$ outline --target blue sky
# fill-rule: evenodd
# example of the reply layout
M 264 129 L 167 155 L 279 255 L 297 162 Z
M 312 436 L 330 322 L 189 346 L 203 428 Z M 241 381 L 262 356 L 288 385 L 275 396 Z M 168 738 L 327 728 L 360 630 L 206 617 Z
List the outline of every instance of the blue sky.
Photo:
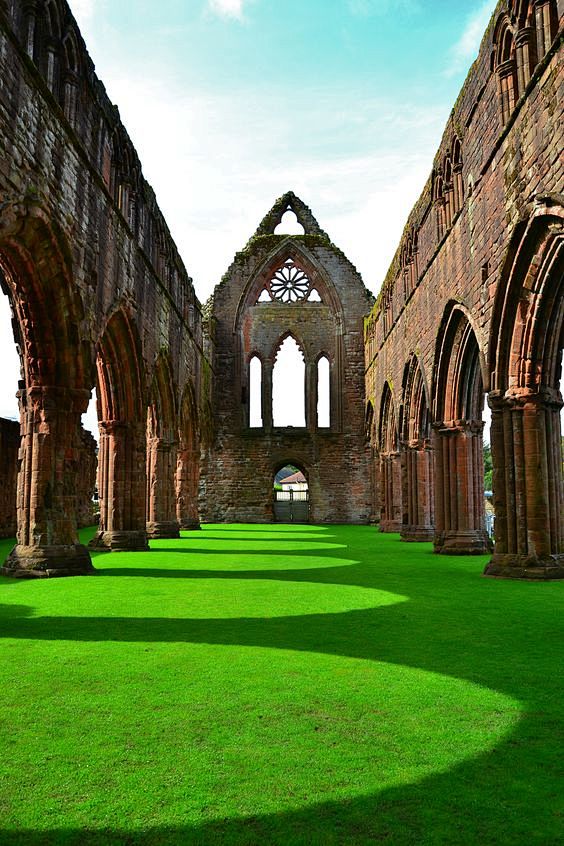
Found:
M 492 0 L 160 0 L 70 0 L 98 73 L 126 124 L 200 298 L 203 302 L 277 197 L 292 189 L 310 206 L 323 227 L 359 269 L 369 289 L 377 292 L 395 251 L 408 213 L 425 183 L 447 119 L 496 3 Z M 0 416 L 16 416 L 14 393 L 19 368 L 8 335 L 5 297 L 0 296 L 0 350 L 4 363 L 0 377 Z

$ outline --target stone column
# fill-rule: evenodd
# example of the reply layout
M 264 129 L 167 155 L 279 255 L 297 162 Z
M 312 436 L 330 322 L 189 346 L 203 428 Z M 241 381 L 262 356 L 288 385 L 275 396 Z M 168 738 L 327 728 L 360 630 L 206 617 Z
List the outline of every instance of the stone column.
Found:
M 523 27 L 517 34 L 515 41 L 515 48 L 517 72 L 517 83 L 519 96 L 522 96 L 530 79 L 532 70 L 535 64 L 532 55 L 534 31 L 533 27 Z
M 318 364 L 313 362 L 307 362 L 305 368 L 305 399 L 306 427 L 309 433 L 314 433 L 319 427 L 317 415 L 318 397 Z
M 403 467 L 404 514 L 401 535 L 402 541 L 414 541 L 425 542 L 432 541 L 434 537 L 433 518 L 432 463 L 432 452 L 428 441 L 417 440 L 408 443 L 404 452 Z
M 485 515 L 483 473 L 483 421 L 456 421 L 453 426 L 445 426 L 441 423 L 434 424 L 435 482 L 435 552 L 447 554 L 485 554 L 492 547 L 485 528 Z
M 80 453 L 79 434 L 81 415 L 86 409 L 89 401 L 89 392 L 52 387 L 32 387 L 19 393 L 21 416 L 21 441 L 20 445 L 17 502 L 17 544 L 2 568 L 2 574 L 17 577 L 43 577 L 91 574 L 95 572 L 87 549 L 77 541 L 77 474 L 81 472 L 79 459 Z
M 201 528 L 199 519 L 198 500 L 199 455 L 194 451 L 181 447 L 178 451 L 176 479 L 176 516 L 180 529 L 187 530 L 197 530 Z
M 563 403 L 559 393 L 548 388 L 535 393 L 525 390 L 516 395 L 502 397 L 494 393 L 490 398 L 492 413 L 492 448 L 495 519 L 495 551 L 485 571 L 485 575 L 518 578 L 543 579 L 564 578 L 564 495 L 562 475 L 562 453 L 560 439 L 560 413 Z
M 147 535 L 152 538 L 179 538 L 179 526 L 176 515 L 175 473 L 177 460 L 177 444 L 158 437 L 148 438 L 147 447 L 147 475 L 148 479 L 147 492 Z
M 262 372 L 262 394 L 261 398 L 262 404 L 262 416 L 263 428 L 265 432 L 271 432 L 273 425 L 272 392 L 273 370 L 274 362 L 269 359 L 265 359 L 263 363 Z
M 401 461 L 400 452 L 381 455 L 380 465 L 382 508 L 380 524 L 380 532 L 400 532 L 402 526 L 401 467 Z
M 98 459 L 98 487 L 100 506 L 100 525 L 99 530 L 91 545 L 110 549 L 114 551 L 143 551 L 148 549 L 145 521 L 146 453 L 144 429 L 141 425 L 111 421 L 101 421 L 99 425 L 100 439 Z

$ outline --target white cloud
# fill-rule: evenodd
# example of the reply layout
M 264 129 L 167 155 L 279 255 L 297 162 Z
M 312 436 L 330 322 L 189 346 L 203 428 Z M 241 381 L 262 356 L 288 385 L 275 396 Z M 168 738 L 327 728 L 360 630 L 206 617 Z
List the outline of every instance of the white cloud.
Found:
M 466 70 L 477 56 L 482 38 L 490 19 L 497 4 L 497 0 L 486 0 L 476 10 L 469 15 L 464 29 L 459 39 L 452 47 L 449 52 L 449 58 L 447 67 L 445 71 L 446 76 L 454 76 Z
M 241 19 L 243 15 L 243 10 L 244 0 L 208 0 L 208 8 L 214 13 L 222 17 L 238 19 Z

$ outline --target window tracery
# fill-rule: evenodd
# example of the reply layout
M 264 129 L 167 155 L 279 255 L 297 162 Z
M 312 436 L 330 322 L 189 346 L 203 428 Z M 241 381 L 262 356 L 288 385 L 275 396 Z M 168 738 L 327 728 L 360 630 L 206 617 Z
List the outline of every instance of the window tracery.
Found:
M 257 304 L 265 302 L 279 302 L 285 304 L 291 304 L 299 302 L 322 302 L 319 291 L 314 287 L 309 275 L 289 257 L 284 263 L 276 269 L 262 290 L 257 300 Z

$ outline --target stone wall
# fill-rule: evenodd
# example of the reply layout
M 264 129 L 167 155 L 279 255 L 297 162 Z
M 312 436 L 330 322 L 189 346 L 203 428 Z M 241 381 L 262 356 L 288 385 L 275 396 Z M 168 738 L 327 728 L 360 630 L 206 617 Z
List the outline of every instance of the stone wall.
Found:
M 407 222 L 402 240 L 366 326 L 366 387 L 377 471 L 378 498 L 385 519 L 392 520 L 394 509 L 402 519 L 394 525 L 408 536 L 413 502 L 418 510 L 417 479 L 409 480 L 407 470 L 411 450 L 433 451 L 430 481 L 419 494 L 432 502 L 434 477 L 435 542 L 439 551 L 452 540 L 451 551 L 484 551 L 481 449 L 482 404 L 487 393 L 491 404 L 499 398 L 550 391 L 554 408 L 560 407 L 558 353 L 560 332 L 561 260 L 555 252 L 538 309 L 545 309 L 552 342 L 537 343 L 540 310 L 527 329 L 530 346 L 500 360 L 500 349 L 511 346 L 516 324 L 527 321 L 525 303 L 532 301 L 541 258 L 541 230 L 558 239 L 563 212 L 564 165 L 563 150 L 564 71 L 562 57 L 563 1 L 512 4 L 499 2 L 476 60 L 451 114 L 428 181 Z M 494 468 L 497 460 L 496 510 L 498 551 L 506 513 L 518 507 L 502 478 L 526 477 L 525 458 L 513 458 L 492 433 Z M 553 489 L 542 494 L 549 512 L 561 499 L 561 471 Z M 550 556 L 562 554 L 561 528 L 547 529 L 553 538 Z M 398 465 L 396 485 L 386 489 L 383 478 L 395 461 Z M 414 407 L 409 390 L 416 374 L 421 382 L 421 395 Z M 520 294 L 511 281 L 518 272 L 523 280 Z M 534 549 L 524 550 L 514 555 L 535 558 Z M 516 257 L 529 262 L 528 268 L 517 268 Z M 530 488 L 541 470 L 528 477 Z M 525 526 L 528 518 L 522 507 L 520 518 Z M 517 539 L 507 543 L 517 551 Z M 519 247 L 525 236 L 530 246 Z
M 147 409 L 162 407 L 164 390 L 170 413 L 165 432 L 153 431 L 153 451 L 170 450 L 172 471 L 164 481 L 149 478 L 148 487 L 162 493 L 167 506 L 151 501 L 151 508 L 168 526 L 184 520 L 184 509 L 194 510 L 194 489 L 175 496 L 175 458 L 188 430 L 199 441 L 198 407 L 210 401 L 202 395 L 202 319 L 194 289 L 128 135 L 95 70 L 70 9 L 63 0 L 40 0 L 36 3 L 0 0 L 0 280 L 14 308 L 16 340 L 24 354 L 26 379 L 22 392 L 23 460 L 41 468 L 41 474 L 22 473 L 22 485 L 34 485 L 34 491 L 21 491 L 15 567 L 31 556 L 30 573 L 51 572 L 51 558 L 71 557 L 67 570 L 89 570 L 88 553 L 77 545 L 76 490 L 81 471 L 80 418 L 96 385 L 101 425 L 101 542 L 104 546 L 146 547 Z M 159 462 L 150 457 L 151 473 L 160 473 Z M 180 412 L 190 407 L 193 419 L 187 421 Z M 191 480 L 195 474 L 183 468 L 180 476 Z M 38 551 L 52 545 L 51 553 Z
M 273 521 L 273 479 L 275 472 L 288 463 L 299 466 L 309 480 L 311 522 L 367 523 L 371 512 L 366 443 L 364 433 L 363 320 L 374 301 L 352 265 L 320 228 L 307 207 L 294 194 L 287 194 L 279 200 L 243 251 L 239 253 L 208 304 L 208 319 L 215 346 L 214 371 L 214 400 L 215 438 L 203 461 L 200 509 L 205 520 L 264 522 Z M 297 341 L 305 360 L 306 425 L 302 428 L 276 427 L 272 418 L 272 374 L 280 344 L 289 334 Z M 285 304 L 278 300 L 258 301 L 274 272 L 290 260 L 306 275 L 320 295 L 321 302 L 302 300 Z M 327 430 L 316 425 L 316 363 L 322 354 L 330 361 L 331 399 L 331 425 Z M 262 362 L 262 427 L 252 429 L 249 424 L 249 361 L 255 354 Z M 306 234 L 290 237 L 273 233 L 284 212 L 293 209 Z M 304 391 L 304 386 L 296 384 L 296 396 Z

